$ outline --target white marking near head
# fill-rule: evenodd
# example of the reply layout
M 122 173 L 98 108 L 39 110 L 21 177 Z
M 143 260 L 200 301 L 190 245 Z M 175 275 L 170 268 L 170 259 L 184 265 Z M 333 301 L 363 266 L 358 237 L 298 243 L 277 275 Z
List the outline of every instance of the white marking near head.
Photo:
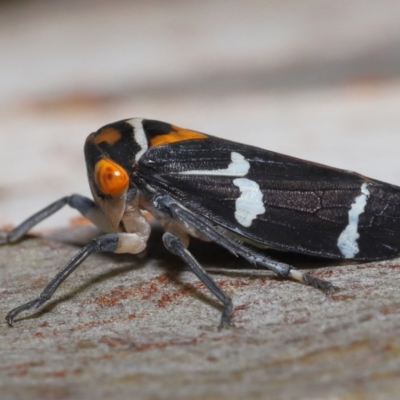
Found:
M 246 227 L 250 227 L 253 221 L 257 215 L 265 213 L 266 210 L 262 201 L 263 195 L 258 184 L 255 182 L 246 178 L 238 178 L 233 180 L 233 184 L 239 188 L 241 193 L 240 197 L 236 200 L 235 205 L 235 217 L 238 222 L 242 225 Z
M 338 247 L 343 256 L 348 259 L 354 258 L 359 252 L 359 247 L 357 241 L 360 236 L 358 232 L 359 216 L 364 213 L 368 198 L 370 194 L 367 183 L 363 183 L 361 186 L 361 194 L 355 198 L 348 213 L 348 217 L 349 221 L 347 226 L 341 233 L 338 239 L 337 244 Z
M 226 169 L 206 170 L 197 170 L 185 171 L 179 172 L 179 174 L 186 175 L 204 175 L 223 176 L 227 176 L 236 177 L 245 176 L 248 172 L 250 168 L 250 163 L 246 160 L 245 160 L 244 156 L 236 152 L 231 152 L 231 162 Z
M 141 150 L 139 150 L 135 156 L 135 161 L 138 161 L 143 154 L 148 150 L 148 142 L 143 127 L 142 118 L 131 118 L 133 119 L 127 121 L 134 129 L 134 133 L 133 133 L 135 141 L 136 141 L 141 148 Z

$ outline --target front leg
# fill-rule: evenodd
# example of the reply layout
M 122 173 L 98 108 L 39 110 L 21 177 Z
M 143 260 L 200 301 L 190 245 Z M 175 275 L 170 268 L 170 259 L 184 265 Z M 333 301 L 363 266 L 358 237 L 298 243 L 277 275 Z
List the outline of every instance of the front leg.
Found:
M 166 248 L 172 253 L 179 256 L 188 266 L 191 270 L 204 284 L 221 302 L 223 305 L 223 309 L 219 328 L 226 328 L 232 326 L 231 316 L 233 308 L 232 300 L 205 271 L 193 256 L 186 248 L 182 240 L 176 235 L 167 231 L 163 236 L 163 241 Z
M 51 298 L 57 289 L 76 268 L 90 255 L 97 252 L 131 253 L 136 254 L 141 252 L 145 249 L 147 238 L 142 235 L 134 233 L 109 233 L 101 236 L 92 240 L 79 251 L 50 282 L 41 293 L 39 297 L 20 306 L 8 312 L 6 320 L 11 327 L 15 317 L 23 311 L 33 308 L 38 308 Z
M 2 244 L 13 243 L 17 241 L 36 225 L 49 217 L 65 206 L 68 205 L 78 211 L 84 216 L 86 217 L 97 226 L 104 231 L 111 231 L 110 226 L 99 207 L 90 199 L 74 193 L 73 195 L 64 197 L 54 202 L 28 218 L 15 228 L 9 232 L 0 236 L 0 245 Z

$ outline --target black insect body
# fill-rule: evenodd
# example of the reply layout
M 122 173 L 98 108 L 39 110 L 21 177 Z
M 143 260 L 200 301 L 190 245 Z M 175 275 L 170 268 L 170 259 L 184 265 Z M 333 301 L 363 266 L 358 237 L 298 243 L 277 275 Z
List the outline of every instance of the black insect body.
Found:
M 146 209 L 160 222 L 165 231 L 163 241 L 168 250 L 182 258 L 187 265 L 223 305 L 220 327 L 231 326 L 232 301 L 199 264 L 187 249 L 190 236 L 217 243 L 256 266 L 266 267 L 280 276 L 297 280 L 329 292 L 336 288 L 330 283 L 301 272 L 286 264 L 274 260 L 258 249 L 268 248 L 328 258 L 369 261 L 393 258 L 400 255 L 400 188 L 353 173 L 317 164 L 181 128 L 163 122 L 134 118 L 113 123 L 105 126 L 87 138 L 84 149 L 89 182 L 94 201 L 79 195 L 73 195 L 62 198 L 31 217 L 0 239 L 0 244 L 16 242 L 35 225 L 67 204 L 78 211 L 107 233 L 94 239 L 80 250 L 53 279 L 37 298 L 10 311 L 5 318 L 10 325 L 21 311 L 39 307 L 49 299 L 64 280 L 93 252 L 108 252 L 137 254 L 145 250 L 151 227 L 141 211 Z

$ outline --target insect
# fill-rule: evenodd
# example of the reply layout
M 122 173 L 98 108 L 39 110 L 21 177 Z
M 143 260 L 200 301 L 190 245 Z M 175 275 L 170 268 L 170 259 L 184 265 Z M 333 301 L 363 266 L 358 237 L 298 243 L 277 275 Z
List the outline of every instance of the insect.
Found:
M 185 262 L 189 268 L 223 305 L 220 327 L 232 326 L 232 300 L 202 267 L 188 250 L 189 237 L 215 242 L 237 256 L 241 256 L 255 266 L 265 267 L 282 277 L 290 278 L 318 288 L 328 293 L 336 289 L 331 283 L 302 272 L 265 254 L 267 248 L 327 258 L 369 261 L 393 258 L 400 255 L 400 188 L 350 172 L 302 160 L 175 126 L 168 123 L 152 120 L 133 118 L 106 125 L 88 136 L 84 148 L 89 183 L 94 200 L 75 194 L 64 197 L 48 206 L 2 237 L 0 244 L 16 242 L 35 225 L 67 205 L 77 210 L 106 233 L 90 241 L 68 262 L 43 290 L 39 297 L 10 311 L 5 318 L 11 326 L 15 317 L 23 311 L 39 307 L 49 300 L 60 285 L 90 254 L 97 252 L 129 253 L 137 254 L 145 250 L 151 227 L 141 211 L 149 211 L 160 223 L 165 231 L 163 241 L 166 248 Z

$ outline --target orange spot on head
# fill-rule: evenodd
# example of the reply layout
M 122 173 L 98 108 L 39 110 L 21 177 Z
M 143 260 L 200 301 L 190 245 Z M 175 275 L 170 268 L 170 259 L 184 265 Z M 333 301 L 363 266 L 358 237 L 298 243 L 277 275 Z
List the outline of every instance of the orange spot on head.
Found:
M 128 187 L 129 183 L 129 177 L 127 173 L 123 167 L 108 158 L 104 158 L 96 163 L 95 170 L 95 176 L 96 182 L 100 190 L 104 193 L 112 196 L 116 196 L 120 194 L 125 191 Z
M 115 144 L 118 141 L 122 138 L 121 132 L 116 129 L 109 127 L 105 127 L 107 128 L 102 129 L 99 133 L 95 135 L 94 140 L 95 143 L 98 144 L 105 142 L 111 145 Z
M 176 142 L 189 140 L 200 139 L 207 139 L 207 135 L 199 132 L 181 128 L 172 125 L 173 130 L 168 133 L 155 136 L 150 139 L 151 146 L 156 146 Z

